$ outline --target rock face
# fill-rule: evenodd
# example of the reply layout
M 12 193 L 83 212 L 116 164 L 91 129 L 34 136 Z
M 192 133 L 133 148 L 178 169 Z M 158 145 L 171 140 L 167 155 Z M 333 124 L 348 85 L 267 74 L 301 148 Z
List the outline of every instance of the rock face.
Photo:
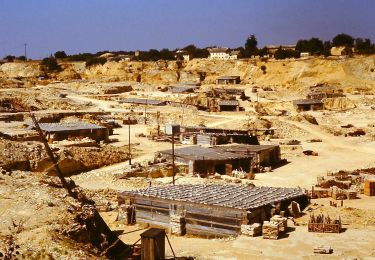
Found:
M 83 163 L 75 159 L 68 155 L 63 155 L 63 156 L 59 158 L 59 160 L 58 165 L 61 171 L 64 175 L 70 175 L 81 172 L 86 170 L 86 168 Z M 52 163 L 49 159 L 50 158 L 43 158 L 43 159 L 38 162 L 37 161 L 36 167 L 32 170 L 36 171 L 41 172 L 48 172 L 49 175 L 56 175 L 56 172 Z
M 356 106 L 353 101 L 346 97 L 340 97 L 338 98 L 328 98 L 324 99 L 324 105 L 325 109 L 334 110 L 342 110 L 355 108 Z
M 84 62 L 65 62 L 61 63 L 63 71 L 50 77 L 62 80 L 81 79 L 97 80 L 111 82 L 118 81 L 139 82 L 149 84 L 169 84 L 179 82 L 195 82 L 199 79 L 205 84 L 214 84 L 217 77 L 225 75 L 237 75 L 241 77 L 241 82 L 247 84 L 253 84 L 261 86 L 274 86 L 275 90 L 285 89 L 289 91 L 306 92 L 309 86 L 323 83 L 335 85 L 352 90 L 357 88 L 374 90 L 375 86 L 375 55 L 369 56 L 356 56 L 352 58 L 328 57 L 330 58 L 313 57 L 306 59 L 274 60 L 235 60 L 225 61 L 202 59 L 194 59 L 179 65 L 174 61 L 140 62 L 136 61 L 122 62 L 108 62 L 103 65 L 98 65 L 87 68 Z M 0 66 L 0 79 L 37 77 L 42 74 L 38 62 L 16 63 L 6 63 Z M 261 70 L 265 65 L 266 73 Z
M 14 78 L 21 77 L 19 78 L 37 77 L 41 74 L 40 71 L 39 65 L 36 63 L 23 63 L 14 62 L 10 63 L 4 63 L 4 64 L 0 66 L 0 71 L 4 73 L 7 77 Z
M 70 175 L 82 172 L 125 161 L 128 159 L 128 147 L 117 147 L 114 149 L 108 146 L 103 148 L 79 147 L 53 148 L 55 154 L 59 161 L 59 167 L 64 175 Z M 23 144 L 13 141 L 5 140 L 0 138 L 0 167 L 6 170 L 30 170 L 36 172 L 46 172 L 51 175 L 55 175 L 55 170 L 52 163 L 46 153 L 42 144 L 38 142 L 32 143 L 28 145 Z
M 27 147 L 19 143 L 11 141 L 8 141 L 0 139 L 0 167 L 1 167 L 6 170 L 30 170 L 30 165 L 28 157 L 28 151 Z

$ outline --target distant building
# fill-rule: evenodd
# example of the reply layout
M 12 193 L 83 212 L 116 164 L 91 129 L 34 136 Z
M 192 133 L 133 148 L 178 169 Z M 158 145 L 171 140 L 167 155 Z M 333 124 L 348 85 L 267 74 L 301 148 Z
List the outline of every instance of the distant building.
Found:
M 177 50 L 175 56 L 176 59 L 179 60 L 189 61 L 193 59 L 193 55 L 190 53 L 184 50 Z
M 240 82 L 240 76 L 221 76 L 216 79 L 216 84 L 239 84 Z
M 323 110 L 324 108 L 324 104 L 321 100 L 317 99 L 299 99 L 301 100 L 297 100 L 293 101 L 294 106 L 295 106 L 297 111 L 299 112 L 304 111 L 308 111 Z
M 240 110 L 239 103 L 237 100 L 219 100 L 217 104 L 217 109 L 219 112 L 222 111 L 238 111 Z
M 310 52 L 301 52 L 300 55 L 300 57 L 307 57 L 311 56 Z
M 295 51 L 296 45 L 267 45 L 265 46 L 266 48 L 268 53 L 272 56 L 274 55 L 276 51 L 280 48 L 283 50 L 288 50 Z
M 241 51 L 232 51 L 228 48 L 210 48 L 208 50 L 210 54 L 209 59 L 224 60 L 235 60 L 239 58 L 240 52 Z
M 119 55 L 117 58 L 121 61 L 131 61 L 135 59 L 135 56 L 133 55 Z
M 83 138 L 87 137 L 96 141 L 108 141 L 109 137 L 109 131 L 106 127 L 88 123 L 84 122 L 67 122 L 65 123 L 39 123 L 40 128 L 46 135 L 48 140 L 59 141 L 68 139 L 73 138 Z M 30 125 L 28 128 L 35 129 L 35 125 Z

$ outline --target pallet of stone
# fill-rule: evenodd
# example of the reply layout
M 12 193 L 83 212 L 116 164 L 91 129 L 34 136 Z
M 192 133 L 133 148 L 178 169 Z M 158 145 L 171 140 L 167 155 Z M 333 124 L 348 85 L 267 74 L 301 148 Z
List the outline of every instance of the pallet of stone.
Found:
M 259 236 L 262 234 L 262 227 L 260 223 L 254 223 L 250 225 L 241 225 L 241 234 L 244 235 L 252 237 Z
M 279 215 L 274 215 L 270 220 L 270 222 L 274 222 L 278 224 L 279 226 L 279 231 L 281 232 L 285 232 L 287 228 L 287 218 L 285 217 L 283 217 Z
M 340 233 L 341 231 L 341 218 L 338 218 L 333 220 L 328 216 L 323 215 L 323 214 L 316 215 L 318 216 L 311 215 L 308 224 L 308 232 L 329 233 Z
M 358 198 L 357 197 L 357 191 L 353 190 L 347 190 L 346 189 L 345 194 L 347 198 L 348 199 L 350 200 Z
M 333 253 L 333 249 L 329 246 L 317 246 L 319 247 L 315 247 L 314 250 L 314 254 L 329 254 Z
M 266 221 L 264 221 L 263 224 L 262 232 L 263 236 L 263 239 L 273 239 L 277 240 L 279 237 L 279 224 L 274 222 Z

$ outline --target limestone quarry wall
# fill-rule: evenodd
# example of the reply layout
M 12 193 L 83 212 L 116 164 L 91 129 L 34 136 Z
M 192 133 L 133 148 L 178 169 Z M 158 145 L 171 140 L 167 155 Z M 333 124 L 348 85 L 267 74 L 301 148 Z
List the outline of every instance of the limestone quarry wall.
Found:
M 371 56 L 358 56 L 351 58 L 330 57 L 326 58 L 311 58 L 284 60 L 270 60 L 266 61 L 256 60 L 246 60 L 216 61 L 204 59 L 194 59 L 179 66 L 175 61 L 140 62 L 135 61 L 127 62 L 108 62 L 103 65 L 98 65 L 86 69 L 85 62 L 62 63 L 63 71 L 51 76 L 60 80 L 82 79 L 112 81 L 122 81 L 139 82 L 149 84 L 166 84 L 195 81 L 200 77 L 205 85 L 215 83 L 216 77 L 224 75 L 240 75 L 242 83 L 261 86 L 274 86 L 281 89 L 302 90 L 312 85 L 322 83 L 339 85 L 350 90 L 358 89 L 375 89 L 375 55 Z M 0 66 L 0 78 L 35 77 L 41 74 L 39 65 L 35 62 L 18 63 L 6 63 Z

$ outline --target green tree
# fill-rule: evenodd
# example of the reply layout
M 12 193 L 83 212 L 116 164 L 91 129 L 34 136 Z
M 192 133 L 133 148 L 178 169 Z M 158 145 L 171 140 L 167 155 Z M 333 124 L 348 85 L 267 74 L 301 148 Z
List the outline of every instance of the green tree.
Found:
M 367 39 L 358 38 L 354 40 L 356 41 L 355 42 L 354 46 L 357 53 L 362 54 L 371 54 L 375 53 L 375 47 L 372 43 L 370 39 L 366 38 Z
M 57 59 L 62 59 L 67 57 L 66 53 L 63 51 L 57 51 L 56 53 L 55 51 L 54 57 Z
M 343 33 L 342 33 L 335 36 L 332 41 L 332 45 L 336 47 L 339 46 L 344 46 L 353 47 L 354 41 L 353 37 L 347 34 Z
M 299 40 L 296 45 L 296 51 L 299 52 L 308 52 L 312 54 L 317 54 L 319 55 L 323 53 L 324 51 L 324 45 L 322 41 L 318 38 L 312 38 L 308 40 L 302 39 L 304 40 Z
M 254 34 L 251 34 L 247 39 L 245 43 L 244 53 L 244 57 L 251 57 L 252 55 L 256 55 L 258 49 L 257 46 L 258 43 L 256 38 Z
M 26 61 L 26 57 L 22 55 L 22 56 L 15 57 L 17 58 L 15 59 L 22 61 Z
M 280 47 L 279 48 L 276 52 L 275 51 L 274 58 L 280 60 L 280 59 L 293 58 L 298 58 L 300 57 L 300 53 L 296 51 L 290 50 L 285 50 Z
M 89 57 L 88 59 L 87 57 L 86 63 L 86 67 L 89 67 L 97 65 L 104 65 L 107 61 L 107 59 L 103 57 Z
M 331 56 L 331 51 L 332 45 L 330 41 L 325 41 L 323 45 L 323 55 L 326 57 Z
M 56 72 L 61 71 L 61 67 L 60 66 L 57 62 L 55 58 L 52 56 L 51 56 L 43 59 L 41 63 L 42 69 L 43 71 L 48 72 Z
M 258 55 L 261 57 L 263 57 L 267 55 L 268 53 L 268 51 L 266 47 L 261 48 L 263 49 L 258 49 L 257 54 Z
M 11 55 L 8 55 L 4 57 L 4 61 L 5 60 L 8 62 L 13 62 L 16 57 Z
M 175 53 L 166 48 L 162 49 L 159 53 L 159 58 L 163 60 L 175 60 L 174 54 Z

